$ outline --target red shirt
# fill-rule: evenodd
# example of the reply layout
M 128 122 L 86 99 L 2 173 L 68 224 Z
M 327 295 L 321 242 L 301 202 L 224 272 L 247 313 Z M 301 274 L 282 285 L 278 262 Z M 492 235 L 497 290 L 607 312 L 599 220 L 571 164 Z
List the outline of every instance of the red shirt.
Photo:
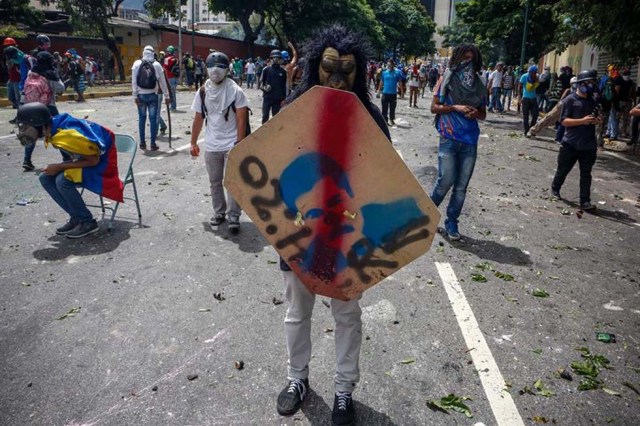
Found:
M 168 78 L 177 78 L 180 76 L 172 74 L 171 70 L 176 63 L 177 61 L 175 57 L 175 56 L 168 54 L 165 59 L 164 62 L 163 66 L 167 75 Z
M 13 83 L 19 83 L 21 79 L 19 67 L 17 64 L 13 64 L 9 69 L 9 81 Z

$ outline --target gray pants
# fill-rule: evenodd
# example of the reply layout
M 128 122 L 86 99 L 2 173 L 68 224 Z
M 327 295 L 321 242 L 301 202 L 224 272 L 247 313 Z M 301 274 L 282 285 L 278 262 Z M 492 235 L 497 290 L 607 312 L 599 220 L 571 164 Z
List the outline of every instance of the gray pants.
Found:
M 311 341 L 311 318 L 316 296 L 303 285 L 291 271 L 283 271 L 285 290 L 285 296 L 288 306 L 285 321 L 285 332 L 288 354 L 288 379 L 304 379 L 308 377 L 312 346 Z M 362 330 L 361 311 L 358 299 L 347 302 L 335 299 L 331 299 L 331 310 L 336 323 L 335 330 L 336 361 L 335 390 L 341 392 L 353 392 L 359 379 L 359 360 L 362 337 Z
M 206 168 L 209 178 L 212 203 L 215 217 L 219 215 L 224 216 L 228 213 L 228 216 L 233 219 L 239 218 L 241 214 L 240 206 L 237 203 L 230 195 L 225 199 L 224 189 L 222 184 L 223 180 L 225 166 L 227 161 L 229 151 L 223 151 L 219 152 L 205 152 L 205 162 Z M 227 213 L 227 204 L 229 208 Z

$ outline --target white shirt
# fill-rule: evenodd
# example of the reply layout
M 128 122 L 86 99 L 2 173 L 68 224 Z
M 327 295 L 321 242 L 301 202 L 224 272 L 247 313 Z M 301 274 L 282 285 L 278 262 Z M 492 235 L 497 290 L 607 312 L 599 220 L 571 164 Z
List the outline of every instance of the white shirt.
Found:
M 207 115 L 205 134 L 205 151 L 210 152 L 217 152 L 228 151 L 234 146 L 237 141 L 237 132 L 236 115 L 232 109 L 229 110 L 228 121 L 224 119 L 225 108 L 223 112 L 217 112 L 213 103 L 206 94 L 210 93 L 208 88 L 213 84 L 209 79 L 205 84 L 205 99 Z M 234 98 L 236 109 L 247 107 L 248 103 L 246 96 L 240 87 L 231 78 L 225 78 L 223 85 L 218 89 L 226 91 L 226 98 L 225 105 L 231 105 Z M 199 90 L 197 91 L 190 109 L 197 113 L 202 113 L 202 101 Z
M 152 52 L 143 52 L 143 58 L 135 61 L 132 67 L 132 90 L 134 98 L 139 94 L 147 94 L 158 93 L 158 87 L 162 88 L 162 93 L 166 94 L 170 93 L 167 85 L 163 68 L 159 62 L 155 60 Z M 137 74 L 143 59 L 147 62 L 152 62 L 157 82 L 155 89 L 150 89 L 140 88 L 137 84 Z
M 497 88 L 501 87 L 502 83 L 502 81 L 503 73 L 497 70 L 494 70 L 490 75 L 489 80 L 491 80 L 492 81 L 491 86 L 493 88 Z
M 253 63 L 247 63 L 245 67 L 246 73 L 249 74 L 254 74 L 256 73 L 255 68 L 255 64 Z

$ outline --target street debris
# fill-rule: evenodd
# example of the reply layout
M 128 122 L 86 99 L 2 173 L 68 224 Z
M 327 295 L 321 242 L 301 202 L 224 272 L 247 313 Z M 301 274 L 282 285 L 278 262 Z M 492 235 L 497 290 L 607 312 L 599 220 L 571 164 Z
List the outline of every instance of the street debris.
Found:
M 172 220 L 174 220 L 175 216 L 174 214 L 166 212 L 163 212 L 163 216 L 167 218 L 167 219 L 171 221 Z
M 211 309 L 207 308 L 202 308 L 197 311 L 201 312 L 211 312 Z
M 407 358 L 400 361 L 400 364 L 408 365 L 410 364 L 414 364 L 416 361 L 416 359 L 412 357 L 411 358 Z
M 472 281 L 476 282 L 480 282 L 484 283 L 487 282 L 487 278 L 484 275 L 475 273 L 473 274 L 471 274 Z
M 156 391 L 158 390 L 158 386 L 156 385 L 155 385 L 150 389 L 155 392 Z
M 542 353 L 542 349 L 538 348 L 537 349 L 533 349 L 532 352 L 535 354 L 540 355 Z
M 542 289 L 538 288 L 536 288 L 532 293 L 533 296 L 543 298 L 549 297 L 549 293 L 546 291 Z
M 74 315 L 78 313 L 79 313 L 81 309 L 81 307 L 76 307 L 78 308 L 71 308 L 68 312 L 57 318 L 55 319 L 60 320 L 76 316 Z
M 571 215 L 571 214 L 570 210 L 569 210 L 565 208 L 563 208 L 561 212 L 562 215 Z
M 521 395 L 529 394 L 532 395 L 537 395 L 547 397 L 555 396 L 555 392 L 554 392 L 549 389 L 545 387 L 541 379 L 537 379 L 533 384 L 533 388 L 529 386 L 526 386 L 518 392 Z
M 606 343 L 616 343 L 616 339 L 615 334 L 608 333 L 604 332 L 596 332 L 596 340 Z
M 486 261 L 475 265 L 475 268 L 485 271 L 489 270 L 490 271 L 494 271 L 493 267 L 487 262 Z
M 533 422 L 537 423 L 541 423 L 545 424 L 549 422 L 548 421 L 545 417 L 541 416 L 533 416 L 532 419 Z
M 196 374 L 189 374 L 187 377 L 188 380 L 191 381 L 192 381 L 198 378 L 198 375 Z
M 282 299 L 278 299 L 275 297 L 273 297 L 272 302 L 275 306 L 279 305 L 283 303 L 283 300 Z
M 580 352 L 584 361 L 575 361 L 571 363 L 571 367 L 576 374 L 583 376 L 578 386 L 578 390 L 582 391 L 598 389 L 604 387 L 604 383 L 598 377 L 601 368 L 608 369 L 609 360 L 601 355 L 592 355 L 587 347 L 580 347 L 575 350 Z
M 235 361 L 234 364 L 235 369 L 240 370 L 244 369 L 244 362 L 241 360 L 237 361 Z
M 473 416 L 468 406 L 463 402 L 469 400 L 473 400 L 469 397 L 459 397 L 452 393 L 444 397 L 439 400 L 431 400 L 427 401 L 427 407 L 434 411 L 440 411 L 449 414 L 449 410 L 457 412 L 462 413 L 468 418 L 472 418 Z
M 329 327 L 326 327 L 324 330 L 325 333 L 330 333 L 334 331 L 334 329 Z
M 567 369 L 563 368 L 561 368 L 556 371 L 558 377 L 568 381 L 572 381 L 573 379 L 572 375 L 570 373 Z
M 219 301 L 223 301 L 227 299 L 223 296 L 223 293 L 217 292 L 219 293 L 214 293 L 214 298 Z
M 515 279 L 512 275 L 498 271 L 496 271 L 494 275 L 498 278 L 499 278 L 505 281 L 515 281 Z

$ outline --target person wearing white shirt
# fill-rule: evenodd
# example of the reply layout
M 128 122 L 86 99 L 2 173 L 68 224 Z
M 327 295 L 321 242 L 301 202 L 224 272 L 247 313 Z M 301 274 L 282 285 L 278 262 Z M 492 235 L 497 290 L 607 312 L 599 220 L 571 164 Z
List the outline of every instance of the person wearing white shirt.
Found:
M 503 78 L 503 65 L 500 63 L 498 63 L 495 70 L 489 75 L 488 87 L 491 87 L 491 101 L 489 109 L 489 112 L 503 112 L 503 107 L 501 103 L 502 80 Z
M 256 67 L 252 59 L 251 60 L 250 58 L 245 66 L 245 72 L 247 76 L 247 87 L 249 88 L 253 88 L 255 82 L 256 74 Z

